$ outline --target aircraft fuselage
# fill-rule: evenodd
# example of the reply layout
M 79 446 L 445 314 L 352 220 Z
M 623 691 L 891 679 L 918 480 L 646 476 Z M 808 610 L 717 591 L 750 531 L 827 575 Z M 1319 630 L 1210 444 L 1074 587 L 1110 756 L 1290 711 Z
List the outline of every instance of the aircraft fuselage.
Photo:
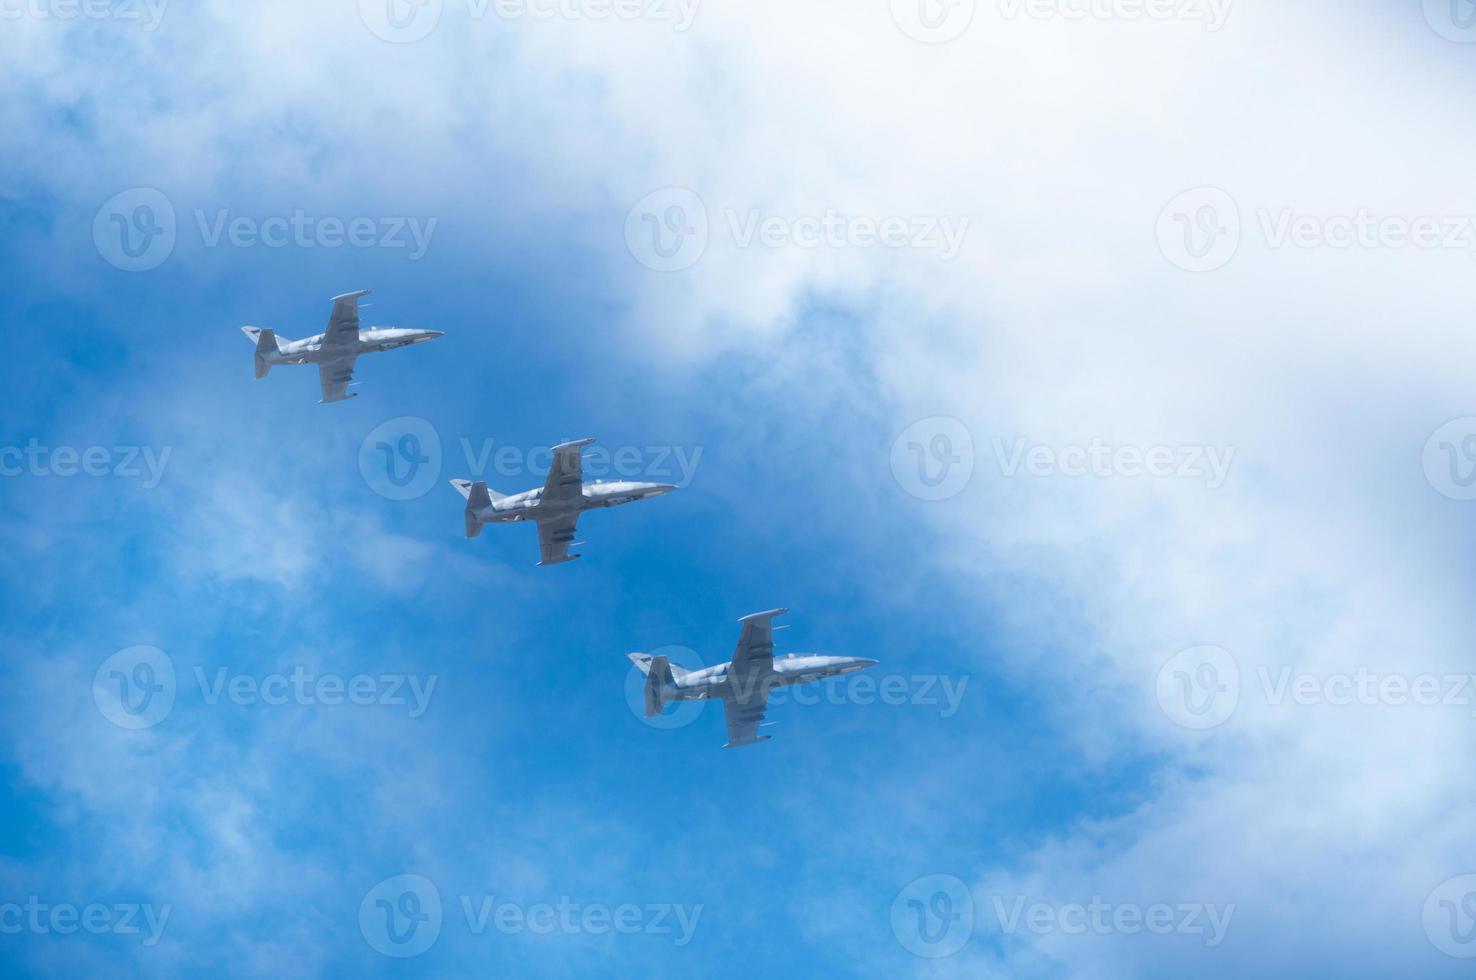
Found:
M 772 670 L 751 672 L 742 680 L 732 677 L 731 661 L 688 673 L 663 686 L 663 699 L 667 701 L 712 699 L 744 694 L 734 689 L 740 683 L 753 686 L 765 685 L 772 687 L 814 682 L 859 671 L 879 663 L 873 659 L 843 656 L 791 654 L 781 658 L 774 658 Z
M 594 481 L 582 485 L 580 497 L 565 501 L 543 500 L 544 488 L 538 488 L 500 498 L 474 512 L 477 519 L 483 523 L 501 523 L 545 519 L 596 508 L 611 507 L 662 495 L 675 489 L 675 485 L 669 484 L 627 481 Z
M 442 331 L 413 328 L 389 327 L 359 329 L 357 338 L 350 336 L 325 346 L 326 333 L 291 341 L 279 338 L 277 350 L 260 352 L 265 360 L 273 365 L 315 363 L 340 360 L 345 357 L 395 349 L 425 342 L 444 335 Z

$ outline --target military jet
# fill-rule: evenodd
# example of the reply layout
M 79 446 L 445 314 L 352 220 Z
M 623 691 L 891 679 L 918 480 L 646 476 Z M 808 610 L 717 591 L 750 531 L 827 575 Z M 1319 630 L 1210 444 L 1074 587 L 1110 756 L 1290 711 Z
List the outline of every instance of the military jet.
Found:
M 377 327 L 361 330 L 358 300 L 371 290 L 360 290 L 335 297 L 326 333 L 295 341 L 278 338 L 272 329 L 244 326 L 241 331 L 256 344 L 255 375 L 257 379 L 265 378 L 273 366 L 312 363 L 318 364 L 322 395 L 319 404 L 345 400 L 358 395 L 347 391 L 352 382 L 355 361 L 359 355 L 418 344 L 443 336 L 441 331 L 413 328 Z
M 777 687 L 818 681 L 830 677 L 852 673 L 877 664 L 877 660 L 855 657 L 791 654 L 778 660 L 773 657 L 773 619 L 789 611 L 782 608 L 741 617 L 742 629 L 732 661 L 692 672 L 671 664 L 667 657 L 630 652 L 629 658 L 645 675 L 645 717 L 657 717 L 670 702 L 722 698 L 728 735 L 727 749 L 769 741 L 770 737 L 756 734 L 765 716 L 769 694 Z
M 581 449 L 596 440 L 589 438 L 553 446 L 553 462 L 544 487 L 512 495 L 503 495 L 489 490 L 485 482 L 454 479 L 450 481 L 466 500 L 464 515 L 466 537 L 475 538 L 486 524 L 537 521 L 541 557 L 539 566 L 556 564 L 580 558 L 567 550 L 582 543 L 573 541 L 578 519 L 584 510 L 610 507 L 662 495 L 676 489 L 672 484 L 598 480 L 590 483 L 583 482 Z

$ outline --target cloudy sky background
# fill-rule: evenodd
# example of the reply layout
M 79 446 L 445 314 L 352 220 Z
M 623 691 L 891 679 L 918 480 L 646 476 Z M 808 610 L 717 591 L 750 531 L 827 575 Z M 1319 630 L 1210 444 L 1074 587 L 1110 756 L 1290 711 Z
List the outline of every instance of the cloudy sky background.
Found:
M 1463 975 L 1476 923 L 1470 829 L 1473 689 L 1438 705 L 1277 703 L 1277 677 L 1438 679 L 1470 675 L 1471 507 L 1443 472 L 1469 473 L 1470 417 L 1476 249 L 1469 8 L 1441 3 L 1181 4 L 1160 21 L 1123 2 L 1077 20 L 1010 3 L 647 6 L 639 19 L 533 15 L 450 0 L 417 8 L 334 2 L 102 7 L 97 18 L 8 5 L 0 29 L 0 319 L 12 334 L 0 444 L 168 450 L 163 477 L 4 476 L 0 902 L 170 906 L 163 937 L 3 932 L 4 968 L 18 975 L 580 975 L 592 972 L 1009 977 Z M 781 705 L 771 744 L 730 754 L 714 706 L 675 731 L 648 728 L 626 704 L 627 651 L 674 646 L 726 660 L 742 613 L 791 606 L 780 648 L 880 658 L 873 674 L 965 684 L 960 703 Z M 699 460 L 681 494 L 584 521 L 582 561 L 539 570 L 531 531 L 497 527 L 468 543 L 448 477 L 469 475 L 461 442 L 533 449 L 590 434 L 604 447 L 667 447 Z M 297 337 L 320 331 L 333 293 L 373 287 L 366 322 L 445 329 L 437 343 L 359 363 L 360 399 L 321 408 L 311 370 L 283 369 L 254 382 L 242 323 Z M 297 669 L 437 678 L 427 707 L 207 704 L 194 672 L 262 677 Z M 702 907 L 694 930 L 615 935 L 469 929 L 460 901 Z M 426 249 L 211 243 L 201 223 L 291 216 L 436 221 Z M 165 651 L 179 676 L 174 710 L 142 732 L 114 726 L 95 703 L 92 677 L 112 654 L 143 643 Z M 1093 447 L 1199 447 L 1231 460 L 1226 479 L 1011 469 L 1017 447 Z M 1041 904 L 1054 915 L 1098 898 L 1112 907 L 1235 907 L 1225 934 L 1006 927 L 996 910 Z M 415 959 L 381 956 L 358 911 L 378 882 L 403 873 L 432 881 L 445 907 L 436 940 Z M 428 421 L 443 448 L 428 493 L 394 501 L 358 459 L 370 432 L 407 415 Z M 790 231 L 826 214 L 962 231 L 955 254 L 939 246 L 744 240 L 755 219 Z M 177 219 L 172 244 L 134 272 L 107 232 L 113 212 L 131 220 L 140 187 L 160 192 Z M 1359 214 L 1439 225 L 1442 244 L 1322 241 Z M 1235 709 L 1211 728 L 1174 698 L 1183 649 L 1190 677 L 1235 680 Z M 916 477 L 942 433 L 955 462 L 943 501 Z M 531 466 L 487 479 L 504 492 L 542 483 Z M 688 238 L 650 238 L 677 203 Z M 1310 217 L 1308 245 L 1278 235 L 1297 216 Z

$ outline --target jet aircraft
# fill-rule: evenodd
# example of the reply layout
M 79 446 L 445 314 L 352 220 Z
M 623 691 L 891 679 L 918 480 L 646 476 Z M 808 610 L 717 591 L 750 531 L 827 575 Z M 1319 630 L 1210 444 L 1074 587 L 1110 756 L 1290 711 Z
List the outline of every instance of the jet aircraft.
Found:
M 358 394 L 346 391 L 352 385 L 355 362 L 359 355 L 418 344 L 443 336 L 441 331 L 414 328 L 376 327 L 361 330 L 358 299 L 371 291 L 361 290 L 334 297 L 330 319 L 325 333 L 294 341 L 278 338 L 273 329 L 243 326 L 242 330 L 255 344 L 255 377 L 265 378 L 273 366 L 310 363 L 318 364 L 322 396 L 319 404 L 345 400 Z
M 464 515 L 466 537 L 475 538 L 486 524 L 533 521 L 537 523 L 541 557 L 538 565 L 551 565 L 579 558 L 579 553 L 569 553 L 569 548 L 583 543 L 573 541 L 579 516 L 587 509 L 610 507 L 662 495 L 676 489 L 672 484 L 625 481 L 583 481 L 581 450 L 596 440 L 588 438 L 553 446 L 553 461 L 544 487 L 512 495 L 503 495 L 489 490 L 485 482 L 454 479 L 450 481 L 466 500 Z
M 769 694 L 777 687 L 818 681 L 830 677 L 852 673 L 877 664 L 876 660 L 858 657 L 791 654 L 777 660 L 773 655 L 773 630 L 772 619 L 789 611 L 781 608 L 741 617 L 742 629 L 732 661 L 690 672 L 670 663 L 667 657 L 630 652 L 629 659 L 645 674 L 644 707 L 646 717 L 657 717 L 669 703 L 685 700 L 722 699 L 728 738 L 725 748 L 737 748 L 769 740 L 770 736 L 756 734 L 765 716 Z

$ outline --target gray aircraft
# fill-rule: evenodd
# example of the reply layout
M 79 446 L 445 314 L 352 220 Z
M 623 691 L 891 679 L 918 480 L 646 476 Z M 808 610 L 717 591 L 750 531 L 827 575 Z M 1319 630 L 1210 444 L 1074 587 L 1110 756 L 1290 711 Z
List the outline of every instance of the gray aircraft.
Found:
M 567 550 L 582 543 L 573 541 L 579 517 L 585 510 L 610 507 L 662 495 L 676 489 L 672 484 L 598 480 L 590 483 L 583 482 L 581 449 L 596 440 L 589 438 L 553 446 L 553 461 L 544 487 L 512 495 L 503 495 L 489 490 L 485 482 L 454 479 L 449 482 L 467 499 L 464 513 L 466 537 L 475 538 L 486 524 L 537 521 L 541 556 L 540 566 L 565 562 L 581 557 Z
M 325 333 L 294 341 L 278 338 L 272 329 L 243 326 L 242 331 L 256 344 L 255 377 L 265 378 L 273 366 L 315 363 L 319 368 L 322 396 L 320 404 L 355 398 L 358 393 L 349 393 L 356 359 L 359 355 L 418 344 L 443 336 L 441 331 L 414 328 L 376 327 L 361 330 L 358 299 L 371 291 L 361 290 L 334 297 L 329 323 Z
M 853 673 L 877 664 L 876 660 L 858 657 L 794 654 L 778 659 L 773 656 L 773 631 L 772 619 L 789 611 L 782 608 L 741 617 L 742 629 L 732 661 L 692 672 L 671 664 L 668 657 L 631 652 L 628 657 L 645 675 L 645 717 L 657 717 L 670 702 L 722 698 L 728 737 L 726 748 L 745 747 L 771 738 L 756 734 L 765 716 L 769 694 L 777 687 L 819 681 L 829 677 Z

